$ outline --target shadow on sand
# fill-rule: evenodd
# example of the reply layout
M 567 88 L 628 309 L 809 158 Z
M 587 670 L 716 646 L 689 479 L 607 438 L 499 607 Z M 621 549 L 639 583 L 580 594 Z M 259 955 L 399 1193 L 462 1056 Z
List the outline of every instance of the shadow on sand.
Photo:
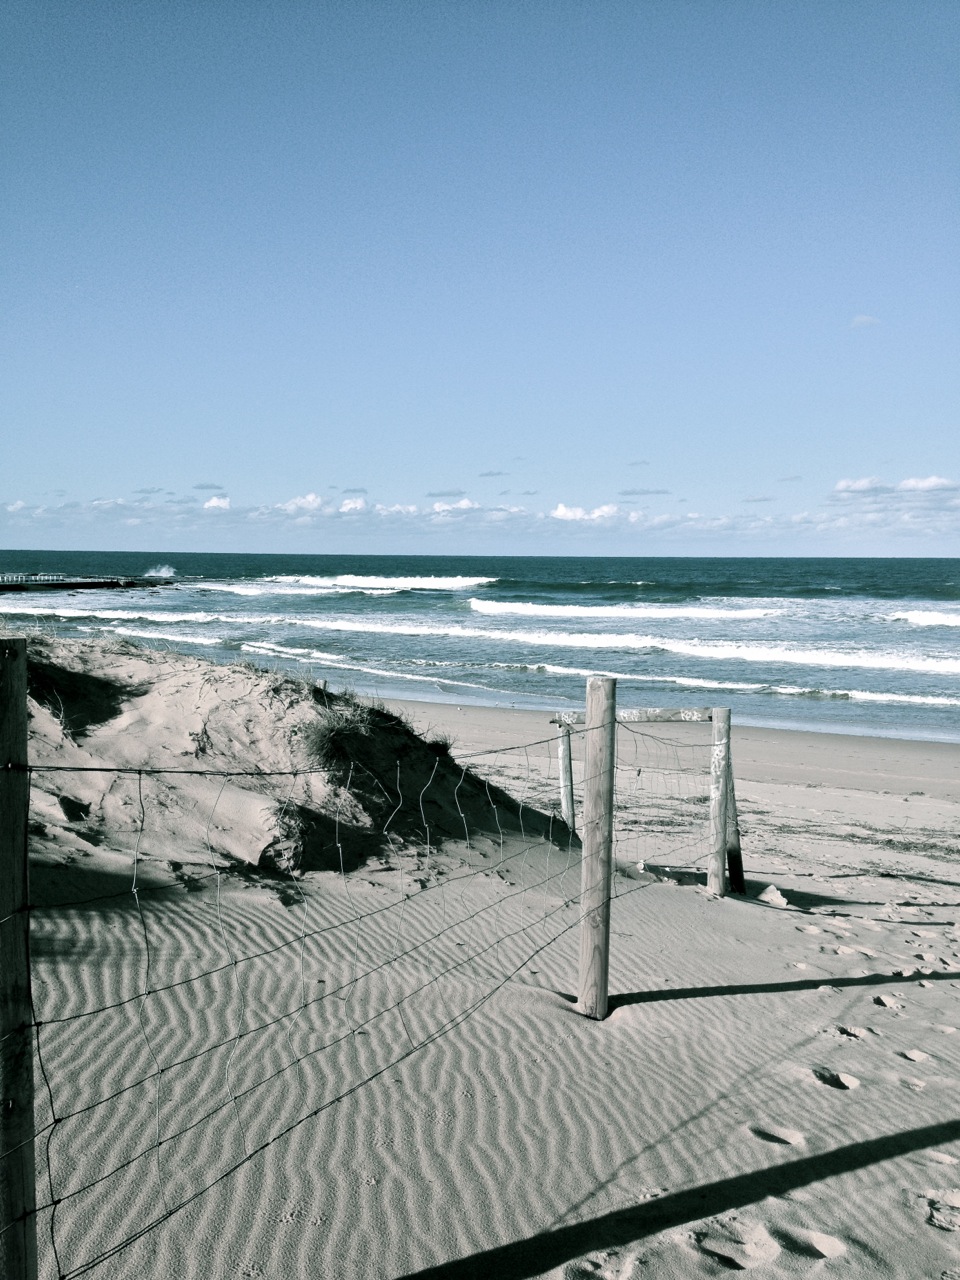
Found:
M 932 1146 L 960 1139 L 960 1120 L 952 1120 L 852 1144 L 776 1166 L 711 1182 L 634 1206 L 598 1216 L 582 1223 L 558 1228 L 406 1275 L 405 1280 L 529 1280 L 592 1251 L 620 1246 L 693 1221 L 749 1205 L 769 1196 L 781 1196 L 798 1188 Z
M 619 1007 L 654 1002 L 715 997 L 812 991 L 822 988 L 845 988 L 863 986 L 900 985 L 922 981 L 960 980 L 960 971 L 947 971 L 924 974 L 919 972 L 909 975 L 873 974 L 845 977 L 824 977 L 769 983 L 730 984 L 706 987 L 666 988 L 640 992 L 610 995 L 608 1008 L 611 1012 Z

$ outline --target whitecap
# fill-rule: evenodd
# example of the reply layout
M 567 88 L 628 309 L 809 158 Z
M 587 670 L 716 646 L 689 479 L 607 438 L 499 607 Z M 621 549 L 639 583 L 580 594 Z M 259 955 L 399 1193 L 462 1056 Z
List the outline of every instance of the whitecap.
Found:
M 398 590 L 451 590 L 455 591 L 488 584 L 498 581 L 493 577 L 439 576 L 390 576 L 341 574 L 328 577 L 305 575 L 276 575 L 263 581 L 309 586 L 324 587 L 372 588 Z
M 396 594 L 401 588 L 368 587 L 364 588 L 339 585 L 300 585 L 272 580 L 259 580 L 259 582 L 226 582 L 208 581 L 195 584 L 194 589 L 198 591 L 238 595 L 246 597 L 283 596 L 300 596 L 317 597 L 351 595 L 386 596 Z
M 941 611 L 923 610 L 907 610 L 890 615 L 890 620 L 897 621 L 905 621 L 916 627 L 960 627 L 960 613 L 946 613 Z

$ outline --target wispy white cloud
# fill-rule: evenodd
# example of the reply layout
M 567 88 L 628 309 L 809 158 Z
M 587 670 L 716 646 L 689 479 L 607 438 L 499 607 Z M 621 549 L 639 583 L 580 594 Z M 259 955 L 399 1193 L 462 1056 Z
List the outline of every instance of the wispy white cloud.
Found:
M 367 504 L 363 498 L 349 498 L 343 500 L 340 504 L 338 510 L 343 514 L 355 512 L 361 512 L 365 510 Z
M 865 477 L 856 480 L 842 479 L 837 482 L 834 491 L 838 493 L 858 493 L 885 492 L 890 490 L 891 486 L 886 485 L 877 477 Z
M 856 329 L 878 325 L 881 323 L 879 319 L 873 316 L 866 314 L 857 314 L 851 319 L 850 326 L 851 329 Z
M 230 497 L 214 495 L 203 504 L 204 509 L 211 510 L 230 510 Z

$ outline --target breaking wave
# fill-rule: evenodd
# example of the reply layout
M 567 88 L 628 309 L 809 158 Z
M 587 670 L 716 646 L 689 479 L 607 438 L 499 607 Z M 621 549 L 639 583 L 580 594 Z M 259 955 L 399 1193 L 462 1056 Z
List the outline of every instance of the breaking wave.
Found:
M 264 581 L 316 587 L 386 589 L 397 591 L 429 590 L 434 591 L 456 591 L 490 584 L 498 580 L 494 577 L 438 576 L 410 576 L 402 577 L 342 574 L 329 577 L 321 577 L 306 575 L 277 575 Z
M 946 613 L 938 611 L 916 610 L 909 610 L 892 614 L 891 619 L 895 621 L 905 621 L 916 627 L 960 627 L 960 613 Z

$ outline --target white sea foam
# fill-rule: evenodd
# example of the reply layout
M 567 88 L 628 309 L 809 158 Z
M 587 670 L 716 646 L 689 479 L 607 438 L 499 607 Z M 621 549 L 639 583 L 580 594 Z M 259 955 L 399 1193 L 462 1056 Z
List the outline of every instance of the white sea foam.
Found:
M 176 570 L 171 566 L 167 564 L 160 564 L 152 567 L 144 572 L 143 578 L 170 579 L 176 577 Z
M 947 675 L 960 675 L 960 658 L 909 653 L 792 646 L 783 644 L 691 640 L 646 634 L 499 629 L 453 625 L 447 626 L 398 620 L 381 622 L 355 617 L 317 617 L 269 614 L 236 614 L 136 609 L 103 609 L 35 606 L 27 603 L 2 603 L 0 614 L 162 624 L 290 626 L 322 632 L 480 640 L 555 648 L 671 653 L 697 660 L 713 660 L 871 670 L 908 671 Z
M 241 644 L 241 650 L 263 656 L 285 657 L 300 662 L 319 662 L 326 666 L 392 679 L 426 683 L 434 686 L 447 685 L 469 688 L 490 692 L 489 687 L 480 684 L 438 676 L 424 676 L 370 667 L 345 660 L 341 657 L 320 651 L 295 649 L 267 642 Z
M 676 606 L 653 604 L 630 605 L 555 605 L 519 602 L 489 601 L 471 598 L 469 603 L 472 610 L 485 615 L 543 618 L 616 618 L 621 619 L 668 618 L 746 620 L 774 616 L 779 610 L 764 608 L 728 608 L 692 605 Z
M 750 692 L 767 690 L 770 686 L 758 683 L 723 680 L 713 680 L 705 678 L 627 673 L 596 668 L 574 668 L 547 663 L 523 664 L 494 662 L 488 665 L 494 668 L 508 670 L 523 670 L 538 673 L 574 677 L 580 679 L 596 676 L 606 676 L 626 683 L 666 684 L 692 688 Z
M 458 626 L 438 627 L 427 624 L 396 622 L 382 623 L 350 618 L 326 619 L 290 619 L 286 622 L 315 630 L 348 633 L 475 639 L 535 645 L 545 648 L 567 648 L 664 652 L 702 660 L 738 661 L 818 667 L 921 672 L 960 675 L 960 659 L 892 652 L 870 652 L 862 649 L 847 651 L 753 643 L 687 641 L 653 635 L 559 632 L 540 630 L 499 630 Z
M 948 613 L 940 611 L 924 610 L 909 610 L 890 614 L 890 619 L 894 621 L 905 621 L 916 627 L 960 627 L 960 613 Z
M 485 665 L 492 670 L 518 670 L 579 679 L 597 675 L 612 677 L 623 683 L 668 686 L 684 689 L 721 692 L 736 692 L 831 701 L 855 701 L 904 706 L 960 707 L 960 699 L 946 696 L 903 694 L 852 689 L 835 689 L 673 675 L 647 675 L 590 667 L 571 667 L 548 663 L 526 664 L 492 662 Z M 342 655 L 316 649 L 300 649 L 264 641 L 243 643 L 242 651 L 268 656 L 283 657 L 300 662 L 321 663 L 326 666 L 392 679 L 437 685 L 449 685 L 491 692 L 490 686 L 440 675 L 430 676 L 373 667 L 347 659 Z M 411 664 L 434 668 L 457 667 L 457 663 L 411 658 Z
M 845 696 L 855 701 L 881 702 L 894 704 L 960 707 L 960 698 L 954 698 L 937 696 L 909 695 L 890 693 L 881 693 L 866 691 L 853 690 L 841 691 L 838 696 Z
M 133 638 L 139 638 L 162 641 L 179 644 L 188 644 L 206 646 L 216 646 L 224 643 L 223 638 L 216 636 L 198 636 L 185 634 L 142 630 L 121 626 L 114 626 L 106 629 L 108 634 L 120 635 Z
M 193 623 L 199 625 L 214 623 L 231 623 L 257 625 L 265 625 L 296 621 L 279 615 L 225 614 L 200 611 L 178 612 L 140 609 L 107 609 L 66 607 L 40 607 L 21 604 L 7 605 L 5 601 L 0 607 L 0 616 L 7 614 L 85 619 L 89 618 L 106 621 L 136 621 L 166 624 L 173 623 Z
M 665 675 L 643 675 L 588 668 L 570 668 L 548 664 L 539 664 L 528 669 L 549 674 L 570 676 L 580 679 L 596 675 L 612 677 L 620 682 L 675 686 L 682 688 L 755 693 L 794 697 L 821 698 L 825 700 L 844 700 L 919 706 L 960 707 L 960 698 L 931 695 L 913 695 L 859 690 L 827 689 L 808 686 L 796 686 Z M 514 664 L 491 664 L 506 669 L 516 669 Z
M 333 597 L 347 595 L 387 596 L 396 594 L 401 588 L 360 587 L 341 585 L 301 585 L 273 580 L 262 580 L 258 583 L 206 581 L 195 585 L 196 590 L 214 593 L 230 594 L 248 597 L 302 596 L 315 597 Z
M 438 576 L 420 576 L 398 577 L 342 574 L 329 577 L 322 577 L 307 575 L 276 575 L 263 581 L 318 587 L 376 588 L 398 590 L 460 590 L 492 583 L 498 580 L 492 577 Z

